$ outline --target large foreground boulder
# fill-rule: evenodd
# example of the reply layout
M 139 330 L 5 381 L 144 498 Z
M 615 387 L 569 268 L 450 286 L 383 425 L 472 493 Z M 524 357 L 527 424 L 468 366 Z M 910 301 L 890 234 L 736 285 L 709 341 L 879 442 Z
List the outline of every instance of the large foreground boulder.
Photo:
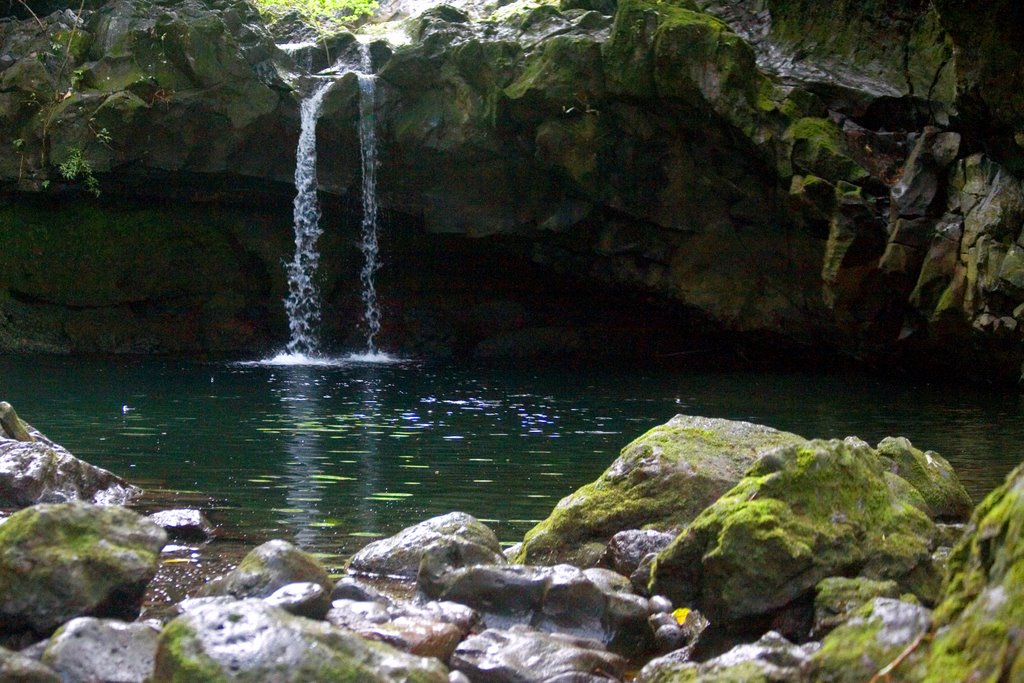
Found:
M 1024 675 L 1024 651 L 1022 629 L 1024 622 L 1024 464 L 1014 470 L 1003 485 L 991 493 L 976 509 L 964 538 L 950 557 L 942 599 L 934 614 L 936 633 L 926 665 L 928 680 L 1020 680 Z
M 0 402 L 0 414 L 3 420 L 3 428 L 0 432 L 0 506 L 23 507 L 39 503 L 56 503 L 81 500 L 102 504 L 123 504 L 139 494 L 140 490 L 108 471 L 82 461 L 35 429 L 19 419 L 9 404 Z
M 448 671 L 438 660 L 406 654 L 383 644 L 371 642 L 329 624 L 291 615 L 259 599 L 201 605 L 170 622 L 160 635 L 152 683 L 176 683 L 180 681 L 233 681 L 249 683 L 297 683 L 311 681 L 358 681 L 362 683 L 390 683 L 394 681 L 413 683 L 448 683 Z
M 16 513 L 0 526 L 0 632 L 31 630 L 38 634 L 47 634 L 66 621 L 79 616 L 90 616 L 135 619 L 146 587 L 156 573 L 160 552 L 166 541 L 166 533 L 147 519 L 127 509 L 81 503 L 37 505 Z
M 98 681 L 116 683 L 144 683 L 152 673 L 159 631 L 146 624 L 125 622 L 87 617 L 73 619 L 62 627 L 51 637 L 41 660 L 62 677 L 63 683 L 94 683 Z
M 762 632 L 773 625 L 788 632 L 783 635 L 805 637 L 811 620 L 814 586 L 828 576 L 856 576 L 897 581 L 901 589 L 932 603 L 937 597 L 940 577 L 930 558 L 936 527 L 921 509 L 923 502 L 917 491 L 902 479 L 886 471 L 872 449 L 856 439 L 819 441 L 780 448 L 763 456 L 734 488 L 705 510 L 658 558 L 653 569 L 651 591 L 667 595 L 676 603 L 697 606 L 716 627 L 739 632 Z
M 583 487 L 560 501 L 549 517 L 527 533 L 522 547 L 513 562 L 531 564 L 551 564 L 566 563 L 584 567 L 596 565 L 610 540 L 619 531 L 642 528 L 679 530 L 739 481 L 748 467 L 763 453 L 778 446 L 805 443 L 802 437 L 765 426 L 730 420 L 678 415 L 665 424 L 651 430 L 625 447 L 620 456 L 596 481 Z

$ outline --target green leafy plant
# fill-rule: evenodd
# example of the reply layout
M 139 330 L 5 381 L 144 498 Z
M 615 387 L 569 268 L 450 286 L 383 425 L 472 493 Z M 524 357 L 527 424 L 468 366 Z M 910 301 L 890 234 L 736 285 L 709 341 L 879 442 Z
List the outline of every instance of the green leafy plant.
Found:
M 292 11 L 297 12 L 304 22 L 314 27 L 321 33 L 326 33 L 340 29 L 372 14 L 380 3 L 376 0 L 253 0 L 254 4 L 262 11 L 276 17 L 280 17 Z
M 92 165 L 84 156 L 83 150 L 78 147 L 71 147 L 64 161 L 59 164 L 59 172 L 64 179 L 70 181 L 81 180 L 87 190 L 98 198 L 101 193 L 98 180 L 94 177 Z

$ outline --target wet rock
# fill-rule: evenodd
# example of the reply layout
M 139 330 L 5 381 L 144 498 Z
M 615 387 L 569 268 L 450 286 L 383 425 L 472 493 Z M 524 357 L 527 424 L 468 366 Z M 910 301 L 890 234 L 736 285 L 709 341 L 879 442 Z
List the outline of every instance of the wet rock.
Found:
M 51 638 L 41 661 L 60 675 L 65 683 L 144 683 L 152 673 L 157 644 L 158 630 L 142 624 L 84 617 L 70 621 L 55 632 Z
M 756 632 L 775 623 L 793 638 L 804 638 L 809 628 L 814 587 L 825 577 L 840 575 L 897 581 L 902 592 L 912 592 L 927 603 L 936 600 L 940 579 L 930 557 L 936 531 L 933 523 L 922 511 L 921 495 L 905 481 L 887 472 L 870 447 L 857 439 L 810 442 L 805 445 L 781 447 L 752 467 L 742 481 L 708 508 L 655 561 L 651 589 L 680 604 L 695 605 L 717 628 L 739 632 Z
M 273 540 L 259 546 L 248 554 L 235 570 L 208 583 L 197 592 L 200 597 L 222 596 L 226 595 L 238 598 L 267 598 L 280 588 L 294 583 L 313 582 L 322 587 L 325 595 L 330 595 L 333 585 L 326 570 L 314 557 L 283 540 Z
M 267 683 L 310 681 L 348 680 L 382 683 L 399 680 L 421 683 L 448 683 L 448 671 L 438 660 L 412 656 L 385 645 L 374 643 L 325 623 L 293 616 L 260 600 L 247 599 L 223 605 L 202 606 L 170 622 L 160 634 L 152 683 L 166 683 L 183 680 L 225 680 Z
M 924 666 L 932 680 L 983 680 L 996 678 L 1008 672 L 1024 671 L 1024 650 L 1009 645 L 1020 643 L 1021 607 L 1024 603 L 1024 530 L 1021 525 L 1024 514 L 1024 466 L 1018 466 L 1007 478 L 1004 484 L 987 496 L 974 512 L 965 534 L 950 556 L 942 600 L 934 612 L 936 635 Z
M 430 519 L 403 530 L 394 536 L 371 543 L 353 556 L 348 567 L 349 571 L 362 574 L 408 579 L 415 578 L 420 569 L 420 564 L 429 549 L 434 571 L 442 573 L 448 569 L 475 564 L 493 564 L 505 562 L 498 540 L 492 531 L 473 517 L 464 513 L 454 512 Z
M 324 619 L 331 606 L 330 596 L 321 584 L 312 582 L 301 582 L 284 585 L 263 599 L 269 604 L 280 608 L 292 614 L 313 619 Z
M 888 437 L 878 444 L 877 451 L 884 465 L 891 471 L 910 483 L 924 498 L 928 512 L 933 518 L 956 522 L 968 519 L 975 506 L 947 460 L 933 451 L 924 452 L 914 447 L 908 439 Z
M 156 512 L 148 516 L 152 521 L 166 530 L 171 538 L 184 541 L 199 542 L 209 540 L 214 532 L 213 526 L 201 511 L 193 509 L 176 509 Z
M 646 621 L 651 607 L 646 599 L 625 591 L 627 587 L 623 583 L 609 588 L 593 581 L 580 569 L 566 565 L 548 567 L 514 566 L 486 566 L 481 565 L 456 570 L 447 575 L 436 598 L 466 605 L 480 612 L 486 625 L 493 628 L 506 628 L 513 625 L 528 625 L 538 630 L 594 639 L 614 651 L 628 655 L 644 652 L 651 647 L 652 632 Z
M 401 616 L 385 623 L 355 630 L 362 636 L 372 640 L 385 643 L 405 652 L 424 657 L 432 657 L 442 661 L 447 661 L 463 638 L 464 634 L 457 626 L 435 620 L 410 616 Z
M 30 442 L 35 440 L 30 434 L 26 425 L 18 416 L 13 407 L 8 402 L 0 402 L 0 422 L 5 438 L 11 439 L 19 441 Z
M 830 631 L 849 620 L 857 610 L 876 597 L 899 598 L 899 586 L 893 581 L 879 581 L 863 578 L 830 577 L 820 582 L 816 587 L 816 593 L 814 601 L 814 621 L 810 635 L 812 639 L 819 640 L 827 635 Z
M 822 643 L 821 649 L 815 654 L 813 663 L 815 680 L 825 683 L 851 683 L 868 680 L 927 632 L 931 625 L 931 612 L 922 606 L 890 598 L 876 598 L 857 612 L 855 616 L 829 634 Z M 954 676 L 945 680 L 964 680 Z
M 620 531 L 648 527 L 664 530 L 683 527 L 737 482 L 760 454 L 776 446 L 804 442 L 800 436 L 745 422 L 679 415 L 663 425 L 651 430 L 625 447 L 618 458 L 598 479 L 560 501 L 550 516 L 527 533 L 516 562 L 534 564 L 565 562 L 584 568 L 596 564 L 611 538 Z
M 30 426 L 24 425 L 24 429 L 31 440 L 0 438 L 0 505 L 18 507 L 23 507 L 39 503 L 56 503 L 80 500 L 102 504 L 123 504 L 142 492 L 110 472 L 80 460 Z M 18 424 L 25 425 L 15 416 Z
M 47 634 L 64 622 L 80 615 L 132 619 L 136 617 L 146 586 L 156 573 L 160 552 L 166 541 L 166 533 L 147 519 L 123 508 L 70 503 L 36 506 L 15 513 L 0 529 L 0 631 L 32 630 L 39 634 Z
M 60 676 L 50 668 L 33 659 L 16 652 L 0 647 L 0 679 L 6 683 L 62 683 Z
M 659 605 L 657 600 L 651 599 L 651 614 L 647 620 L 654 633 L 655 644 L 660 652 L 670 652 L 681 649 L 686 649 L 688 653 L 693 649 L 701 635 L 710 624 L 705 617 L 697 611 L 686 608 L 681 608 L 673 611 L 667 599 L 662 598 L 668 605 Z
M 374 588 L 352 577 L 343 577 L 336 582 L 330 596 L 332 601 L 342 599 L 356 601 L 360 601 L 390 603 L 390 599 L 386 596 Z
M 650 554 L 659 552 L 669 545 L 676 535 L 651 529 L 643 530 L 632 529 L 619 532 L 612 537 L 599 561 L 600 566 L 608 567 L 621 575 L 629 576 L 636 571 L 644 557 Z
M 620 680 L 625 673 L 626 661 L 619 656 L 606 652 L 598 642 L 556 634 L 541 633 L 519 624 L 506 630 L 490 629 L 461 643 L 450 660 L 453 668 L 463 673 L 474 683 L 538 683 L 560 681 L 572 681 L 576 683 L 601 683 Z
M 734 681 L 774 683 L 804 683 L 810 662 L 810 652 L 805 648 L 795 645 L 776 632 L 768 632 L 755 643 L 740 645 L 719 656 L 702 663 L 690 662 L 686 658 L 671 654 L 651 661 L 638 673 L 635 683 L 660 683 L 681 682 L 706 683 Z

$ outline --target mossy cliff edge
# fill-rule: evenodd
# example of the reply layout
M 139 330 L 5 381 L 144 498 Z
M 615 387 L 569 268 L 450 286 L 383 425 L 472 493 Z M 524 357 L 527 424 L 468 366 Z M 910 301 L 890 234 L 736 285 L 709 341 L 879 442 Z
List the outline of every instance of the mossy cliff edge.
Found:
M 754 345 L 809 343 L 858 358 L 949 370 L 979 379 L 1012 382 L 1020 375 L 1024 313 L 1024 118 L 1019 7 L 1004 1 L 975 12 L 960 2 L 917 0 L 888 3 L 680 0 L 623 0 L 432 8 L 376 32 L 401 31 L 406 42 L 367 39 L 378 78 L 377 125 L 381 145 L 380 202 L 394 222 L 394 245 L 472 238 L 466 253 L 508 245 L 527 265 L 577 281 L 583 291 L 637 292 L 686 315 L 689 330 L 742 335 Z M 94 267 L 73 268 L 76 284 L 104 302 L 84 308 L 60 286 L 40 297 L 36 287 L 0 278 L 0 344 L 9 349 L 133 351 L 184 349 L 182 321 L 193 317 L 191 350 L 250 350 L 272 341 L 291 231 L 287 215 L 300 101 L 312 73 L 358 51 L 350 33 L 315 42 L 288 21 L 268 25 L 242 0 L 115 0 L 74 5 L 46 2 L 37 22 L 22 11 L 0 23 L 0 192 L 9 207 L 6 275 L 32 251 L 38 232 L 21 228 L 45 222 L 58 240 L 91 202 L 103 210 L 88 220 L 101 241 L 130 244 L 110 262 L 114 272 L 130 271 L 140 248 L 158 276 L 135 275 L 137 313 L 111 335 L 78 333 L 125 317 L 118 284 Z M 359 191 L 357 79 L 344 75 L 326 96 L 319 131 L 319 181 L 335 241 L 324 245 L 323 290 L 338 319 L 357 318 L 347 246 L 359 225 L 350 215 Z M 160 232 L 195 204 L 244 216 L 240 226 L 216 219 L 208 227 L 201 259 L 185 256 L 161 238 L 125 236 L 134 228 Z M 447 309 L 393 287 L 393 309 L 422 308 L 464 337 L 454 311 L 492 302 L 464 301 Z M 411 325 L 393 325 L 382 332 L 394 347 L 415 347 Z M 68 268 L 59 250 L 43 250 L 36 262 L 51 272 Z M 168 212 L 133 220 L 130 208 L 157 198 Z M 393 260 L 396 279 L 411 279 L 424 264 Z M 461 338 L 447 349 L 472 352 L 480 338 Z M 501 285 L 490 299 L 505 302 L 520 295 Z M 203 283 L 180 282 L 194 266 Z

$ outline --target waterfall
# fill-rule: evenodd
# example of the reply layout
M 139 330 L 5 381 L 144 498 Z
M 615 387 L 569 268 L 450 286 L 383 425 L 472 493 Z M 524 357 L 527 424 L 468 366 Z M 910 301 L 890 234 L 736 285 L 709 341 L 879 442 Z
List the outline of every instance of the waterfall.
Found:
M 361 69 L 357 73 L 359 88 L 359 135 L 362 164 L 362 207 L 363 211 L 361 248 L 364 256 L 364 264 L 361 271 L 362 299 L 364 306 L 364 319 L 367 327 L 366 348 L 367 357 L 376 355 L 375 338 L 380 329 L 381 312 L 378 305 L 374 277 L 380 265 L 378 257 L 378 212 L 376 190 L 377 142 L 375 127 L 375 97 L 376 79 L 372 72 L 372 67 L 368 45 L 361 45 Z
M 320 300 L 318 288 L 314 279 L 318 268 L 319 260 L 317 241 L 323 230 L 319 227 L 320 210 L 317 198 L 316 155 L 316 125 L 322 109 L 323 98 L 334 81 L 325 79 L 301 104 L 301 126 L 296 155 L 295 183 L 297 192 L 293 205 L 295 241 L 295 253 L 293 261 L 287 265 L 289 294 L 284 302 L 289 322 L 290 338 L 286 348 L 286 355 L 310 357 L 317 356 L 319 343 L 317 336 L 320 317 Z

